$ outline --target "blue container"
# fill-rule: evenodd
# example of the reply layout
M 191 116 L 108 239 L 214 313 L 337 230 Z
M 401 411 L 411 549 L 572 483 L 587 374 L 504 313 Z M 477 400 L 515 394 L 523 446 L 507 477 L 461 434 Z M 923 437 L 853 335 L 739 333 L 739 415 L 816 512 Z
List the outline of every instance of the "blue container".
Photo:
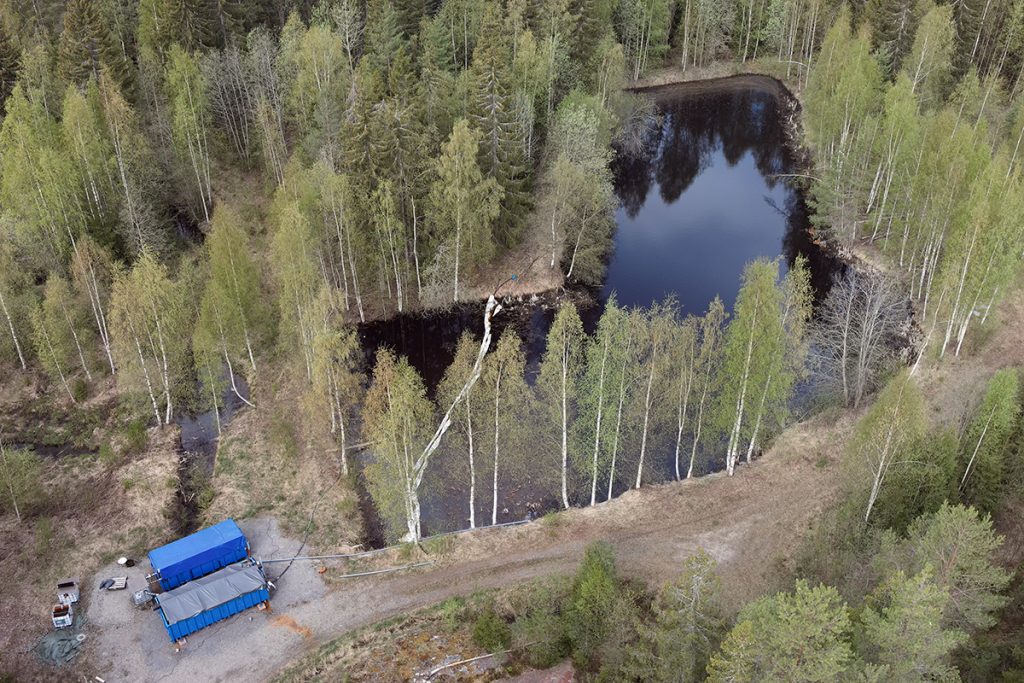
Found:
M 206 575 L 228 565 L 245 559 L 248 555 L 248 544 L 246 538 L 234 520 L 228 519 L 216 525 L 206 528 L 149 552 L 148 557 L 153 570 L 160 578 L 160 584 L 165 591 L 173 589 L 189 581 Z
M 254 565 L 236 565 L 230 566 L 156 597 L 159 612 L 164 626 L 171 640 L 176 641 L 215 623 L 269 600 L 268 586 L 261 569 Z

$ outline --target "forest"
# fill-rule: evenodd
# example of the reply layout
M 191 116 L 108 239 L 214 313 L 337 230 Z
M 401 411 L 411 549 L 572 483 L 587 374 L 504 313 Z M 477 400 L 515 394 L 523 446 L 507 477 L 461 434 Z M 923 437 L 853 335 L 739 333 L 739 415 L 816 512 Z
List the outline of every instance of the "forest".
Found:
M 526 488 L 550 510 L 596 506 L 652 483 L 743 471 L 797 418 L 834 411 L 856 420 L 848 443 L 837 445 L 843 499 L 820 519 L 797 560 L 795 589 L 749 603 L 736 615 L 721 612 L 713 559 L 703 554 L 688 559 L 678 581 L 651 595 L 616 575 L 613 550 L 592 546 L 574 583 L 523 623 L 510 618 L 491 645 L 517 646 L 538 666 L 571 656 L 579 671 L 598 680 L 829 681 L 1018 680 L 1024 673 L 1024 642 L 992 634 L 1021 625 L 1021 581 L 996 562 L 1000 541 L 992 523 L 1024 500 L 1024 426 L 1018 368 L 1004 368 L 984 378 L 957 425 L 932 416 L 923 374 L 970 356 L 1000 326 L 999 305 L 1020 286 L 1024 216 L 1024 3 L 1017 0 L 728 0 L 66 0 L 9 0 L 0 5 L 0 376 L 13 395 L 32 384 L 56 420 L 108 400 L 120 431 L 112 442 L 99 427 L 83 437 L 101 455 L 132 458 L 131 443 L 174 431 L 182 416 L 212 410 L 219 435 L 228 400 L 256 413 L 296 405 L 287 433 L 306 436 L 323 488 L 365 489 L 388 544 L 415 544 L 442 529 L 424 528 L 422 508 L 444 498 L 454 530 L 498 525 Z M 583 321 L 576 296 L 602 283 L 617 221 L 612 163 L 650 148 L 659 119 L 655 106 L 632 86 L 665 73 L 700 78 L 722 65 L 779 78 L 800 104 L 793 143 L 807 163 L 787 181 L 806 193 L 815 237 L 849 263 L 825 292 L 814 290 L 807 262 L 764 258 L 747 263 L 732 309 L 716 297 L 704 312 L 684 310 L 673 295 L 643 308 L 619 305 L 613 295 L 594 324 Z M 365 353 L 364 323 L 458 306 L 477 307 L 436 387 L 393 348 Z M 46 530 L 59 505 L 44 484 L 48 464 L 18 427 L 0 428 L 5 515 Z M 524 339 L 504 319 L 509 276 L 560 292 L 538 364 L 528 363 Z

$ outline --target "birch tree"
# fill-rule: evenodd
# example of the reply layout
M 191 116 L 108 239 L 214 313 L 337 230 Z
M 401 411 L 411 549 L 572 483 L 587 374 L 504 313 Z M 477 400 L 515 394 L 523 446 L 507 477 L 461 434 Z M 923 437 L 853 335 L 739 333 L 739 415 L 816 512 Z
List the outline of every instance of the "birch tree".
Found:
M 713 386 L 722 358 L 723 326 L 727 316 L 720 298 L 716 296 L 709 306 L 707 311 L 700 321 L 700 347 L 693 379 L 696 406 L 693 421 L 693 436 L 686 476 L 687 480 L 693 477 L 698 453 L 706 422 L 706 411 L 711 408 Z
M 209 111 L 212 118 L 223 133 L 238 160 L 246 167 L 251 166 L 257 142 L 255 90 L 252 86 L 254 78 L 250 72 L 251 64 L 246 58 L 246 53 L 232 43 L 220 51 L 210 51 L 203 55 L 201 65 L 203 76 L 208 86 Z
M 80 197 L 86 208 L 86 218 L 96 235 L 108 245 L 113 244 L 118 236 L 114 231 L 117 223 L 119 206 L 117 190 L 115 183 L 114 156 L 104 123 L 98 87 L 95 81 L 90 81 L 85 93 L 70 85 L 65 96 L 61 121 L 62 137 L 76 170 L 81 189 Z
M 122 238 L 132 254 L 137 254 L 146 249 L 161 251 L 166 247 L 166 238 L 154 206 L 152 195 L 158 194 L 154 187 L 157 181 L 153 171 L 155 164 L 149 142 L 142 133 L 136 113 L 111 79 L 101 76 L 99 86 L 104 118 L 113 150 L 119 199 L 119 210 Z
M 277 229 L 271 241 L 270 250 L 279 289 L 278 302 L 282 336 L 301 357 L 308 379 L 312 380 L 314 320 L 312 313 L 317 294 L 322 283 L 322 278 L 318 272 L 312 226 L 297 201 L 290 201 L 280 211 Z
M 51 351 L 64 349 L 65 367 L 77 367 L 83 372 L 87 380 L 92 381 L 91 367 L 93 354 L 92 338 L 87 330 L 81 304 L 66 279 L 55 273 L 51 273 L 46 282 L 40 310 L 48 345 Z
M 806 259 L 799 254 L 779 287 L 782 300 L 781 309 L 782 347 L 769 353 L 764 348 L 767 371 L 760 386 L 755 385 L 755 397 L 759 396 L 756 406 L 752 406 L 753 424 L 746 452 L 746 462 L 750 463 L 755 449 L 785 423 L 795 382 L 806 375 L 806 362 L 808 351 L 806 332 L 811 316 L 813 296 Z
M 467 502 L 469 528 L 476 528 L 477 490 L 477 473 L 482 451 L 487 445 L 483 426 L 486 419 L 486 401 L 472 390 L 466 392 L 461 406 L 453 414 L 452 430 L 447 441 L 447 451 L 465 458 L 465 470 L 458 463 L 447 467 L 447 472 L 460 473 L 465 472 L 468 487 Z M 441 404 L 449 405 L 453 403 L 471 374 L 476 353 L 476 345 L 469 332 L 464 332 L 459 339 L 453 361 L 446 370 L 437 390 L 438 400 Z
M 315 168 L 319 185 L 319 198 L 327 233 L 332 233 L 330 240 L 335 245 L 330 249 L 332 269 L 335 273 L 335 285 L 339 287 L 343 309 L 348 312 L 353 302 L 360 321 L 365 323 L 365 313 L 363 293 L 367 277 L 371 270 L 372 259 L 366 258 L 370 248 L 356 198 L 356 188 L 347 175 L 333 172 L 326 164 L 319 163 Z
M 724 355 L 718 379 L 718 402 L 715 421 L 727 436 L 725 465 L 727 472 L 731 477 L 744 445 L 756 437 L 756 423 L 761 397 L 785 362 L 787 348 L 783 323 L 784 294 L 776 283 L 778 276 L 778 263 L 761 259 L 748 264 L 744 271 L 741 288 L 737 297 L 734 316 L 726 329 L 723 348 Z
M 77 401 L 69 383 L 70 364 L 73 351 L 71 344 L 70 335 L 62 321 L 55 320 L 54 308 L 60 304 L 44 298 L 43 304 L 31 312 L 33 338 L 36 354 L 44 370 L 53 382 L 59 383 L 73 404 Z
M 4 238 L 0 243 L 0 310 L 3 314 L 3 325 L 6 331 L 0 338 L 4 340 L 0 348 L 6 358 L 13 360 L 24 370 L 28 369 L 27 359 L 29 352 L 30 311 L 34 309 L 33 293 L 28 281 L 28 274 L 16 261 L 13 244 Z
M 237 384 L 235 359 L 239 358 L 240 338 L 232 335 L 231 324 L 232 305 L 224 290 L 217 286 L 211 277 L 207 277 L 198 308 L 198 313 L 192 339 L 192 346 L 196 369 L 202 374 L 206 374 L 214 387 L 223 384 L 220 380 L 221 375 L 226 375 L 228 385 L 239 400 L 251 406 L 251 401 L 240 392 Z
M 699 320 L 690 315 L 675 328 L 670 347 L 676 433 L 674 449 L 674 467 L 676 480 L 681 480 L 681 454 L 683 447 L 683 435 L 690 419 L 691 401 L 694 395 L 695 381 L 698 371 L 699 345 Z
M 816 379 L 828 393 L 838 395 L 846 406 L 857 407 L 894 366 L 898 332 L 907 319 L 909 302 L 900 294 L 895 281 L 881 274 L 867 274 L 851 270 L 832 285 L 814 324 L 812 333 Z
M 507 329 L 500 338 L 494 352 L 487 357 L 477 391 L 485 417 L 481 422 L 481 453 L 487 454 L 483 461 L 490 464 L 491 496 L 491 509 L 490 524 L 497 524 L 500 505 L 500 483 L 502 479 L 507 480 L 524 471 L 532 473 L 533 469 L 524 459 L 527 452 L 527 408 L 529 404 L 529 391 L 524 378 L 526 361 L 518 335 L 511 329 Z
M 483 335 L 477 355 L 467 379 L 442 416 L 433 434 L 418 451 L 402 449 L 401 463 L 409 466 L 403 470 L 398 493 L 389 495 L 386 489 L 382 493 L 382 501 L 390 501 L 394 507 L 396 494 L 400 498 L 398 510 L 404 510 L 407 530 L 404 539 L 411 542 L 418 541 L 421 536 L 419 490 L 427 466 L 452 424 L 453 416 L 467 396 L 471 393 L 482 373 L 484 360 L 491 346 L 493 319 L 502 311 L 493 293 L 485 305 L 483 317 Z M 385 379 L 393 372 L 387 369 L 395 366 L 394 357 L 386 349 L 383 353 L 385 360 Z M 414 372 L 406 384 L 416 390 L 417 383 L 422 388 L 422 383 Z M 382 407 L 378 401 L 376 414 L 380 416 L 391 409 L 386 406 Z M 402 422 L 404 429 L 417 427 L 411 419 Z M 375 406 L 368 397 L 363 410 Z M 382 476 L 378 481 L 386 481 L 388 477 Z M 408 371 L 403 370 L 399 375 L 408 375 Z M 412 406 L 418 405 L 418 401 L 411 401 Z M 408 364 L 401 360 L 397 365 Z M 388 394 L 383 388 L 379 393 Z M 399 452 L 397 444 L 393 452 Z M 410 396 L 416 391 L 407 391 Z M 395 445 L 400 442 L 390 439 Z M 364 415 L 364 425 L 368 418 Z
M 640 331 L 639 340 L 642 362 L 640 369 L 643 384 L 640 407 L 640 442 L 634 488 L 641 487 L 648 450 L 655 447 L 654 441 L 664 421 L 666 403 L 659 399 L 671 385 L 670 372 L 671 362 L 670 349 L 679 306 L 674 300 L 670 299 L 662 303 L 654 305 L 645 314 L 638 311 L 632 313 Z
M 207 82 L 202 73 L 197 57 L 174 45 L 169 53 L 166 77 L 171 108 L 172 134 L 183 175 L 189 178 L 197 199 L 198 218 L 210 222 L 213 201 L 210 138 L 210 108 Z
M 958 482 L 962 499 L 985 513 L 996 509 L 1002 493 L 1008 465 L 1008 456 L 1012 458 L 1010 441 L 1019 421 L 1021 406 L 1018 374 L 1016 370 L 1008 369 L 997 372 L 989 382 L 984 398 L 976 410 L 962 441 L 961 456 L 961 475 Z
M 668 48 L 668 39 L 674 7 L 674 3 L 664 0 L 628 0 L 619 6 L 619 25 L 630 74 L 634 80 L 639 79 L 651 64 L 657 64 Z
M 570 433 L 577 410 L 579 379 L 582 370 L 584 334 L 581 321 L 574 305 L 568 302 L 559 309 L 548 333 L 546 347 L 540 366 L 538 384 L 546 427 L 557 435 L 556 442 L 560 442 L 560 499 L 564 508 L 569 508 L 569 487 L 568 474 Z
M 44 490 L 42 484 L 42 462 L 39 456 L 27 449 L 12 449 L 0 441 L 0 473 L 3 483 L 3 509 L 8 509 L 7 502 L 8 500 L 20 525 L 24 515 L 29 514 L 44 498 Z
M 210 279 L 206 287 L 218 301 L 220 323 L 225 339 L 225 346 L 236 359 L 244 357 L 252 371 L 256 371 L 255 349 L 260 341 L 265 338 L 268 313 L 263 299 L 261 277 L 250 248 L 248 236 L 241 217 L 233 207 L 222 203 L 214 212 L 210 232 L 205 241 L 210 267 Z
M 315 308 L 315 326 L 312 341 L 313 350 L 312 381 L 311 389 L 315 404 L 330 416 L 330 433 L 336 439 L 342 474 L 347 476 L 349 472 L 348 452 L 354 419 L 353 413 L 362 393 L 363 377 L 360 368 L 362 354 L 355 329 L 346 325 L 337 312 L 338 308 L 331 300 L 333 295 L 326 287 L 322 287 Z
M 0 197 L 6 214 L 11 218 L 12 237 L 21 245 L 27 248 L 43 270 L 55 263 L 65 264 L 87 220 L 78 199 L 80 183 L 73 165 L 65 151 L 59 126 L 42 105 L 28 100 L 18 84 L 6 102 L 6 113 L 0 133 Z
M 180 397 L 187 374 L 187 341 L 190 336 L 190 315 L 183 288 L 172 281 L 166 268 L 147 250 L 135 263 L 130 271 L 118 273 L 114 280 L 110 309 L 112 339 L 119 362 L 118 385 L 127 394 L 150 404 L 158 425 L 169 424 L 172 419 L 176 397 Z
M 869 523 L 873 509 L 890 474 L 897 467 L 916 467 L 922 464 L 905 459 L 908 446 L 921 437 L 925 428 L 923 399 L 914 381 L 905 370 L 893 377 L 881 392 L 868 412 L 858 423 L 848 449 L 848 461 L 855 490 L 866 492 L 864 519 L 865 524 Z
M 448 142 L 443 146 L 442 153 L 437 162 L 437 177 L 430 194 L 432 222 L 440 239 L 450 242 L 454 247 L 453 302 L 459 302 L 459 279 L 463 268 L 471 269 L 487 261 L 492 254 L 495 246 L 491 228 L 500 211 L 502 191 L 493 177 L 484 178 L 477 163 L 480 135 L 470 128 L 467 121 L 463 119 L 456 123 Z
M 952 59 L 954 40 L 954 27 L 952 17 L 952 7 L 947 5 L 936 5 L 928 10 L 918 26 L 910 53 L 904 63 L 904 70 L 910 77 L 913 90 L 922 109 L 934 109 L 939 107 L 944 100 L 952 78 Z
M 404 357 L 396 358 L 388 349 L 378 352 L 371 383 L 363 408 L 364 433 L 369 441 L 373 459 L 364 466 L 368 484 L 392 538 L 399 538 L 404 533 L 408 540 L 419 540 L 419 499 L 416 478 L 416 459 L 429 440 L 433 410 L 420 377 Z
M 287 155 L 284 133 L 284 88 L 280 74 L 278 42 L 265 30 L 258 28 L 248 35 L 246 43 L 246 55 L 247 71 L 252 79 L 250 83 L 254 122 L 258 132 L 258 146 L 265 170 L 279 184 L 283 179 L 283 171 Z
M 602 104 L 596 98 L 570 94 L 559 106 L 549 141 L 550 165 L 543 177 L 542 213 L 550 227 L 552 268 L 566 260 L 567 279 L 575 275 L 579 281 L 591 283 L 601 280 L 604 266 L 602 259 L 610 242 L 612 215 L 615 203 L 608 166 L 611 158 L 603 116 L 607 115 Z
M 598 480 L 610 469 L 611 443 L 615 436 L 617 387 L 616 380 L 620 378 L 622 373 L 619 360 L 624 351 L 623 342 L 628 334 L 628 314 L 619 306 L 613 293 L 606 303 L 594 337 L 585 342 L 585 369 L 580 379 L 579 392 L 579 416 L 576 423 L 579 446 L 573 457 L 575 468 L 589 481 L 590 505 L 595 505 L 597 501 Z

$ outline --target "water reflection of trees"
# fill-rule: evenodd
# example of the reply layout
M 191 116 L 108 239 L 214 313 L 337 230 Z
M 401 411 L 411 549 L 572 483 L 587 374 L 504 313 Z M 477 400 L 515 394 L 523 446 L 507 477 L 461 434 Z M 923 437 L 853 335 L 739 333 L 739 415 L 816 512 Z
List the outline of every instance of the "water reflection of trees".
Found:
M 744 89 L 694 95 L 659 95 L 655 100 L 663 116 L 662 125 L 653 129 L 641 154 L 618 155 L 614 168 L 617 193 L 622 206 L 631 218 L 635 218 L 645 201 L 653 183 L 657 181 L 662 199 L 667 203 L 673 203 L 711 163 L 716 153 L 720 153 L 730 166 L 735 165 L 747 152 L 751 153 L 756 166 L 771 188 L 779 181 L 775 176 L 788 170 L 790 160 L 786 154 L 778 99 L 771 92 Z

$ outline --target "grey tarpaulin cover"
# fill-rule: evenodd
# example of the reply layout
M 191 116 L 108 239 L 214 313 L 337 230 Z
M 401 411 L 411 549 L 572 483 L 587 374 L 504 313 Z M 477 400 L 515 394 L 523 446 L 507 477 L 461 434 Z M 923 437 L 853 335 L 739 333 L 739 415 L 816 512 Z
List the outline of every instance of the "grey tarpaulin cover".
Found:
M 219 570 L 209 575 L 189 582 L 157 597 L 158 602 L 168 623 L 173 624 L 228 602 L 233 599 L 264 587 L 267 584 L 260 568 L 252 565 L 246 566 L 232 565 Z

